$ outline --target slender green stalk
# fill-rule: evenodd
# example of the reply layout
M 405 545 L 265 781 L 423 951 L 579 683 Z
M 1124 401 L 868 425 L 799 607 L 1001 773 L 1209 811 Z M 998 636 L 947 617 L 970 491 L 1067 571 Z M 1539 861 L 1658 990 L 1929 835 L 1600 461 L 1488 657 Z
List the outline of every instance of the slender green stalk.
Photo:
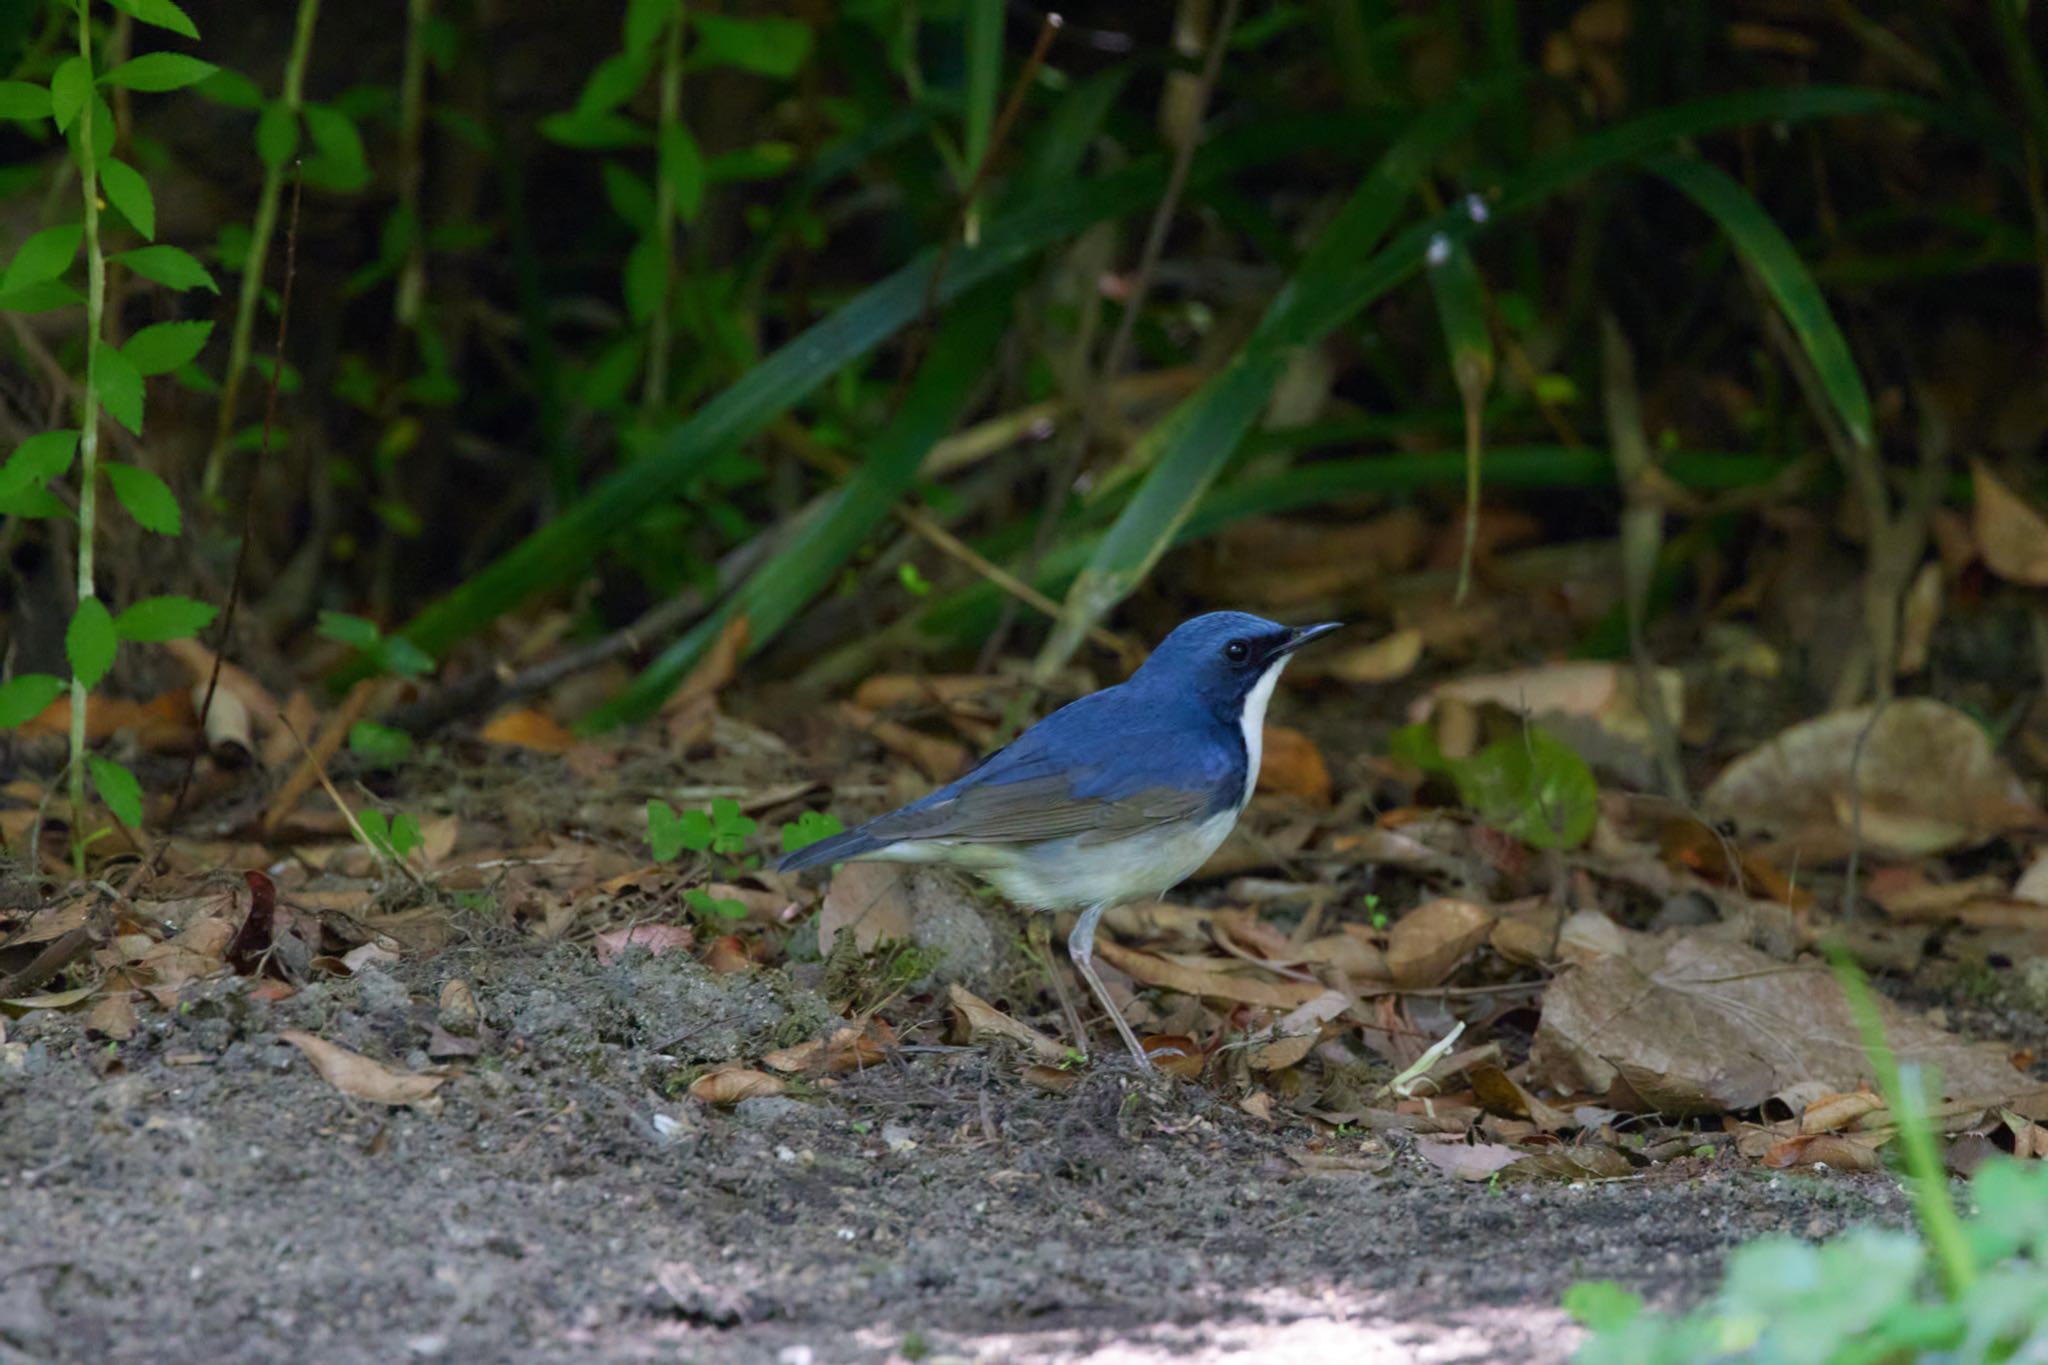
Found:
M 261 295 L 270 240 L 275 232 L 285 164 L 266 165 L 244 267 L 212 447 L 209 452 L 202 483 L 202 494 L 209 499 L 217 497 L 234 428 L 239 390 L 250 359 L 256 310 Z M 303 86 L 320 0 L 299 0 L 295 33 L 286 64 L 281 99 L 296 121 L 303 104 Z
M 676 187 L 670 173 L 669 158 L 660 151 L 668 145 L 668 131 L 680 122 L 682 83 L 682 41 L 685 24 L 684 6 L 679 3 L 667 27 L 660 80 L 655 187 L 655 222 L 653 230 L 660 249 L 661 281 L 649 326 L 648 359 L 643 392 L 643 411 L 650 419 L 657 415 L 665 402 L 672 338 L 672 297 L 676 275 L 675 245 Z
M 88 269 L 86 372 L 80 403 L 80 471 L 76 595 L 80 608 L 95 595 L 95 539 L 99 409 L 98 356 L 106 293 L 106 266 L 99 233 L 99 181 L 93 135 L 96 110 L 90 97 L 78 118 L 79 164 L 84 212 L 83 243 Z M 83 874 L 86 842 L 82 839 L 87 765 L 85 760 L 88 689 L 74 670 L 71 682 L 69 786 L 72 810 L 71 847 L 74 867 Z M 92 70 L 89 0 L 76 0 L 79 51 L 88 73 Z
M 1885 1034 L 1877 1001 L 1861 970 L 1838 943 L 1828 949 L 1831 966 L 1859 1030 L 1880 1091 L 1895 1117 L 1917 1218 L 1923 1233 L 1933 1249 L 1951 1296 L 1959 1297 L 1975 1283 L 1978 1270 L 1950 1192 L 1915 1067 L 1910 1075 L 1904 1074 Z
M 988 154 L 998 101 L 1002 60 L 1003 0 L 969 0 L 965 16 L 966 103 L 964 133 L 964 164 L 970 168 L 980 167 Z M 962 237 L 970 247 L 980 239 L 980 207 L 977 196 L 970 195 L 963 208 Z
M 426 32 L 432 13 L 432 0 L 408 0 L 408 32 L 401 82 L 399 186 L 399 212 L 413 232 L 395 292 L 395 316 L 402 329 L 416 327 L 425 285 L 425 234 L 419 207 L 425 102 Z

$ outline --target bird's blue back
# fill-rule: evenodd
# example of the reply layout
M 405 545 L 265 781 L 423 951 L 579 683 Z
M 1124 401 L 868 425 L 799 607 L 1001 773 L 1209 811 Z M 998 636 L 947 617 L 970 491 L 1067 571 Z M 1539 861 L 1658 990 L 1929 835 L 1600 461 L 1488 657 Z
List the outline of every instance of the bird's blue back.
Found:
M 1141 670 L 1125 683 L 1085 696 L 1053 712 L 968 773 L 904 808 L 910 812 L 948 802 L 972 786 L 1009 784 L 1065 774 L 1072 797 L 1115 802 L 1149 789 L 1167 788 L 1215 793 L 1209 812 L 1235 805 L 1244 787 L 1248 760 L 1241 731 L 1168 674 Z

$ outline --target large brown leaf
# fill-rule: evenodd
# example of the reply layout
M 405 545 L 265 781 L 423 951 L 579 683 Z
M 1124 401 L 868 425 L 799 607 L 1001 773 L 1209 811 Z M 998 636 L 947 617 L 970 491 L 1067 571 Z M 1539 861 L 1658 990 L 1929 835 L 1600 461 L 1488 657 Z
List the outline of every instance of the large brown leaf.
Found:
M 1628 935 L 1628 951 L 1568 969 L 1547 992 L 1531 1059 L 1543 1081 L 1568 1091 L 1605 1097 L 1622 1086 L 1667 1115 L 1694 1115 L 1753 1109 L 1772 1097 L 1792 1097 L 1795 1111 L 1811 1093 L 1854 1091 L 1874 1080 L 1855 1024 L 1830 970 L 1817 962 L 1783 963 L 1745 945 L 1696 934 Z M 1938 1071 L 1943 1099 L 1995 1105 L 2044 1088 L 2015 1069 L 2003 1045 L 1970 1043 L 1884 1001 L 1885 1032 L 1901 1061 Z

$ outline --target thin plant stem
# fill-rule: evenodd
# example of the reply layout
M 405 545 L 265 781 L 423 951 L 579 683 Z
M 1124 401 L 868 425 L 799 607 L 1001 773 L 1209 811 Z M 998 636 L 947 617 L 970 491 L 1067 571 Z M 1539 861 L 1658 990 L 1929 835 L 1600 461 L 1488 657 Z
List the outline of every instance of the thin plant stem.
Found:
M 403 329 L 417 327 L 425 285 L 425 234 L 420 208 L 427 55 L 426 30 L 432 16 L 432 0 L 408 0 L 407 42 L 401 81 L 399 204 L 397 211 L 410 223 L 411 239 L 395 292 L 395 318 Z
M 202 495 L 210 500 L 217 497 L 225 467 L 227 449 L 232 438 L 241 382 L 250 360 L 255 314 L 261 294 L 269 243 L 274 234 L 283 181 L 283 163 L 266 166 L 241 281 L 228 361 L 223 380 L 214 438 L 202 479 Z M 286 64 L 281 100 L 296 120 L 303 105 L 303 86 L 320 0 L 299 0 L 295 33 Z
M 93 141 L 94 101 L 89 98 L 78 122 L 80 176 L 84 210 L 83 239 L 88 269 L 86 375 L 80 402 L 80 476 L 76 592 L 79 608 L 95 596 L 95 546 L 99 416 L 98 355 L 106 292 L 106 265 L 99 233 L 97 154 Z M 74 870 L 83 875 L 85 855 L 84 833 L 88 691 L 74 668 L 71 681 L 70 744 L 71 851 Z M 92 60 L 89 0 L 77 0 L 79 53 L 90 73 Z
M 676 187 L 671 178 L 667 158 L 660 153 L 668 138 L 669 130 L 680 124 L 683 71 L 682 42 L 685 20 L 684 6 L 679 2 L 667 28 L 660 79 L 655 186 L 655 219 L 653 231 L 660 250 L 661 280 L 649 325 L 648 357 L 643 390 L 642 412 L 652 420 L 665 402 L 672 341 L 672 298 L 676 276 L 675 243 Z

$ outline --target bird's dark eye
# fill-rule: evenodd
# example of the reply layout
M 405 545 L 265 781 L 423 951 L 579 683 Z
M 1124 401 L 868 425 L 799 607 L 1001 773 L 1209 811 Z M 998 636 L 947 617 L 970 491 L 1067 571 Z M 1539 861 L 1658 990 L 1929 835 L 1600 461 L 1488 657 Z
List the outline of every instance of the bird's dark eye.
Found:
M 1241 639 L 1235 639 L 1228 642 L 1223 651 L 1226 658 L 1233 663 L 1243 663 L 1250 657 L 1250 648 L 1247 642 Z

